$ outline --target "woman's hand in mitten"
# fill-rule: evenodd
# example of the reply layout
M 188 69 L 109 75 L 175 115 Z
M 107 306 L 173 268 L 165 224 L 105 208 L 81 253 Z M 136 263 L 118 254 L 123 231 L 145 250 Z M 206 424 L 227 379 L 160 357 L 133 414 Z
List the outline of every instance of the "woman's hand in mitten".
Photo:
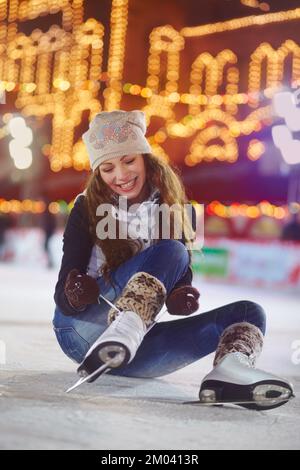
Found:
M 82 309 L 87 306 L 85 305 L 97 303 L 100 292 L 99 287 L 95 279 L 85 274 L 80 274 L 79 269 L 74 269 L 69 272 L 66 281 L 64 291 L 70 305 L 76 309 Z
M 198 310 L 199 306 L 198 300 L 200 296 L 199 291 L 195 288 L 189 285 L 176 288 L 170 293 L 166 300 L 166 304 L 168 311 L 171 315 L 184 315 L 186 316 L 191 314 Z

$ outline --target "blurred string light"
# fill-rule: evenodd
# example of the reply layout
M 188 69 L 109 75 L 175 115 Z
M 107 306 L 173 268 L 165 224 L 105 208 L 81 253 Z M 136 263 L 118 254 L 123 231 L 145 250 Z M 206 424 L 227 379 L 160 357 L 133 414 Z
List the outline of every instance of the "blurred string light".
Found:
M 291 40 L 287 40 L 276 50 L 268 43 L 262 43 L 251 56 L 251 60 L 249 68 L 249 92 L 251 99 L 250 105 L 257 106 L 260 100 L 260 96 L 262 88 L 262 78 L 263 74 L 262 69 L 262 64 L 265 60 L 267 61 L 266 84 L 266 88 L 263 93 L 268 98 L 272 98 L 277 91 L 281 88 L 283 82 L 285 61 L 290 54 L 293 58 L 292 69 L 292 77 L 291 81 L 294 88 L 300 83 L 300 46 Z
M 83 111 L 89 111 L 91 120 L 101 109 L 101 104 L 97 98 L 102 74 L 104 26 L 92 17 L 84 21 L 83 0 L 59 0 L 18 2 L 0 2 L 0 20 L 8 20 L 8 24 L 0 23 L 0 45 L 2 49 L 0 57 L 0 66 L 5 90 L 17 92 L 16 106 L 23 114 L 41 117 L 52 114 L 52 139 L 50 147 L 46 145 L 43 152 L 48 156 L 52 171 L 59 171 L 73 166 L 77 170 L 89 169 L 88 155 L 81 141 L 74 144 L 75 128 L 80 124 Z M 112 0 L 109 57 L 108 64 L 107 87 L 104 93 L 106 109 L 119 108 L 123 84 L 119 82 L 123 72 L 125 40 L 128 14 L 128 0 Z M 57 12 L 62 12 L 62 27 L 53 24 L 45 34 L 37 28 L 28 36 L 18 32 L 18 22 Z
M 255 219 L 264 216 L 274 218 L 279 220 L 284 219 L 288 216 L 290 212 L 288 206 L 276 206 L 267 201 L 263 201 L 256 205 L 251 205 L 236 203 L 229 205 L 225 205 L 218 201 L 212 201 L 206 208 L 206 213 L 209 215 L 214 215 L 223 218 L 248 217 L 246 218 Z M 300 211 L 300 206 L 298 203 L 298 211 Z M 294 207 L 294 212 L 296 209 L 296 204 Z
M 44 201 L 34 201 L 27 199 L 21 201 L 13 199 L 14 200 L 7 200 L 0 197 L 0 212 L 8 214 L 9 213 L 17 213 L 17 214 L 30 212 L 28 213 L 40 214 L 44 212 L 46 207 Z
M 259 15 L 254 15 L 242 18 L 234 19 L 216 23 L 201 26 L 185 27 L 179 32 L 185 37 L 199 37 L 217 33 L 236 30 L 258 25 L 264 25 L 276 23 L 280 23 L 290 21 L 295 19 L 299 19 L 300 13 L 300 8 L 274 13 L 270 13 Z
M 81 24 L 83 20 L 83 6 L 84 0 L 74 0 L 71 2 L 64 0 L 31 0 L 19 2 L 20 1 L 12 0 L 9 3 L 9 21 L 20 21 L 31 20 L 43 15 L 50 13 L 51 14 L 62 13 L 62 23 L 65 30 L 70 30 L 73 25 L 77 26 Z M 6 19 L 7 15 L 7 2 L 1 0 L 0 11 L 0 20 Z
M 257 0 L 240 0 L 241 4 L 253 8 L 258 8 L 263 11 L 265 12 L 270 11 L 270 5 L 266 2 L 261 2 Z
M 3 198 L 0 198 L 0 213 L 18 213 L 16 214 L 25 213 L 42 214 L 47 210 L 53 214 L 68 214 L 71 210 L 74 204 L 74 200 L 69 203 L 63 200 L 56 201 L 50 202 L 47 206 L 43 200 L 34 200 L 26 199 L 21 201 L 15 199 L 11 200 L 7 200 Z
M 228 109 L 233 114 L 237 114 L 237 106 L 233 106 L 233 101 L 229 108 L 230 102 L 225 103 L 223 97 L 217 95 L 217 91 L 223 80 L 225 65 L 237 64 L 237 57 L 231 50 L 225 49 L 219 53 L 215 57 L 210 54 L 211 53 L 205 52 L 199 55 L 192 65 L 190 77 L 191 86 L 190 87 L 190 94 L 196 97 L 204 93 L 208 97 L 206 102 L 201 99 L 199 101 L 195 100 L 189 107 L 189 114 L 194 115 L 199 114 L 202 108 L 200 104 L 207 106 L 208 108 L 220 106 L 224 103 Z M 239 70 L 235 67 L 232 66 L 227 69 L 227 77 L 226 92 L 230 95 L 236 95 L 238 92 Z M 205 83 L 205 87 L 202 91 L 202 85 L 206 72 L 208 75 Z
M 102 70 L 104 42 L 104 26 L 94 18 L 84 19 L 84 0 L 78 0 L 32 0 L 21 2 L 13 0 L 0 2 L 0 62 L 2 84 L 5 90 L 17 93 L 16 106 L 25 115 L 52 116 L 52 142 L 43 146 L 42 151 L 50 160 L 51 169 L 56 172 L 71 167 L 78 171 L 90 169 L 86 148 L 81 140 L 74 142 L 76 127 L 80 124 L 83 112 L 88 111 L 90 120 L 102 109 L 99 97 L 100 82 L 105 82 L 106 86 L 103 92 L 104 110 L 118 109 L 124 92 L 145 99 L 144 111 L 149 124 L 152 117 L 159 116 L 166 124 L 149 138 L 153 151 L 164 158 L 169 159 L 162 145 L 167 138 L 187 138 L 195 136 L 184 162 L 191 167 L 203 161 L 216 160 L 234 163 L 238 157 L 237 139 L 242 135 L 250 135 L 272 123 L 272 109 L 268 106 L 259 107 L 261 101 L 271 97 L 282 84 L 284 77 L 284 62 L 288 55 L 292 55 L 292 68 L 291 87 L 297 87 L 300 83 L 300 48 L 293 40 L 287 40 L 276 50 L 268 43 L 260 44 L 250 57 L 248 91 L 242 94 L 238 88 L 240 76 L 239 65 L 235 51 L 226 48 L 215 56 L 203 51 L 191 65 L 189 89 L 183 92 L 179 91 L 180 61 L 188 38 L 247 28 L 253 26 L 287 22 L 300 18 L 300 8 L 282 12 L 257 15 L 176 31 L 170 24 L 154 28 L 149 37 L 148 73 L 146 84 L 127 83 L 123 81 L 126 36 L 128 20 L 128 0 L 112 0 L 108 65 L 107 71 Z M 29 36 L 18 32 L 18 23 L 44 14 L 62 13 L 62 26 L 52 25 L 46 33 L 36 28 Z M 252 161 L 258 158 L 263 146 L 253 142 L 249 144 L 248 156 Z M 242 121 L 235 119 L 241 105 L 257 108 Z M 176 120 L 175 108 L 177 104 L 186 105 L 186 112 L 180 121 Z M 266 86 L 262 83 L 264 62 L 267 61 Z M 222 86 L 224 94 L 217 93 Z M 1 129 L 0 138 L 5 136 Z
M 180 33 L 171 26 L 167 25 L 167 26 L 158 27 L 153 30 L 150 35 L 150 48 L 148 60 L 148 70 L 147 87 L 149 87 L 153 93 L 157 93 L 159 89 L 165 89 L 168 94 L 177 92 L 179 75 L 180 52 L 184 47 L 184 40 Z M 167 57 L 167 67 L 165 73 L 165 82 L 162 87 L 160 81 L 164 78 L 160 76 L 160 71 L 163 65 L 162 61 L 164 53 Z
M 247 155 L 250 160 L 255 161 L 259 159 L 265 152 L 265 147 L 264 143 L 258 140 L 258 139 L 254 139 L 249 142 L 248 150 L 247 151 Z
M 111 24 L 110 35 L 110 41 L 108 65 L 107 73 L 109 78 L 109 86 L 104 90 L 105 106 L 105 110 L 110 111 L 119 108 L 122 96 L 122 81 L 125 56 L 125 52 L 126 36 L 128 20 L 128 0 L 112 0 Z
M 286 125 L 277 125 L 272 127 L 272 135 L 275 146 L 279 148 L 286 163 L 291 165 L 300 164 L 300 140 L 294 139 L 292 132 L 300 131 L 300 109 L 298 106 L 300 103 L 300 89 L 293 93 L 289 92 L 284 92 L 276 94 L 273 99 L 274 112 L 280 117 L 284 118 Z
M 13 138 L 9 143 L 9 151 L 10 155 L 14 162 L 16 168 L 23 170 L 28 169 L 32 164 L 32 152 L 30 148 L 27 148 L 31 145 L 33 138 L 32 131 L 26 124 L 24 118 L 20 117 L 12 117 L 8 123 L 8 127 L 10 134 Z
M 215 216 L 228 219 L 239 217 L 245 217 L 251 219 L 256 219 L 262 217 L 267 217 L 282 220 L 286 218 L 291 214 L 300 213 L 300 203 L 294 202 L 289 205 L 277 206 L 267 201 L 262 201 L 256 205 L 252 205 L 237 203 L 233 203 L 229 205 L 225 205 L 219 201 L 213 201 L 205 207 L 205 212 L 207 216 Z M 28 199 L 22 201 L 16 200 L 7 200 L 0 197 L 0 213 L 23 213 L 27 212 L 35 214 L 42 214 L 47 210 L 53 214 L 68 214 L 71 210 L 74 204 L 74 200 L 68 203 L 63 200 L 53 201 L 46 205 L 44 201 L 36 201 Z M 191 201 L 197 210 L 200 207 L 198 201 Z
M 273 119 L 271 106 L 264 106 L 249 114 L 244 121 L 233 120 L 231 116 L 236 115 L 239 104 L 246 104 L 251 107 L 257 107 L 260 101 L 270 97 L 282 84 L 284 73 L 284 61 L 290 53 L 293 57 L 292 83 L 294 87 L 300 79 L 300 49 L 294 41 L 286 40 L 278 50 L 274 50 L 270 44 L 264 43 L 256 48 L 251 57 L 249 77 L 249 93 L 238 93 L 239 69 L 233 65 L 237 62 L 236 55 L 230 50 L 224 50 L 215 57 L 208 53 L 201 53 L 192 66 L 190 93 L 181 94 L 176 91 L 169 92 L 165 89 L 159 91 L 159 85 L 162 79 L 161 58 L 162 51 L 167 55 L 168 68 L 164 76 L 177 78 L 180 70 L 175 66 L 171 69 L 169 59 L 170 51 L 178 53 L 182 46 L 178 39 L 178 35 L 172 26 L 156 28 L 151 39 L 159 43 L 151 45 L 152 55 L 149 61 L 149 75 L 146 88 L 141 87 L 137 84 L 126 83 L 123 89 L 124 93 L 144 96 L 149 93 L 148 105 L 144 108 L 149 122 L 151 116 L 161 116 L 167 121 L 164 129 L 170 137 L 191 137 L 195 132 L 199 132 L 191 146 L 191 153 L 185 157 L 185 163 L 190 166 L 194 166 L 200 162 L 216 160 L 234 162 L 238 159 L 238 150 L 236 139 L 240 136 L 258 132 L 264 127 L 271 124 Z M 247 156 L 253 161 L 257 160 L 264 152 L 263 143 L 250 141 Z M 179 123 L 175 120 L 173 108 L 174 104 L 179 102 L 189 105 L 189 114 L 185 115 Z M 294 13 L 290 12 L 281 16 L 264 17 L 264 22 L 282 21 L 294 18 Z M 267 58 L 266 90 L 262 90 L 263 65 Z M 226 76 L 226 95 L 217 94 L 217 90 L 223 80 Z M 208 136 L 221 140 L 222 144 L 209 145 L 211 140 Z M 206 131 L 212 120 L 220 129 L 217 137 L 215 126 Z M 159 37 L 159 33 L 169 43 L 167 48 Z M 238 29 L 239 23 L 234 22 L 226 25 Z M 252 18 L 248 18 L 247 27 L 256 23 Z M 178 90 L 177 83 L 172 83 L 173 89 Z M 204 89 L 200 87 L 205 78 Z M 300 9 L 295 16 L 299 19 Z M 152 138 L 156 142 L 156 134 Z M 208 114 L 208 110 L 214 111 Z

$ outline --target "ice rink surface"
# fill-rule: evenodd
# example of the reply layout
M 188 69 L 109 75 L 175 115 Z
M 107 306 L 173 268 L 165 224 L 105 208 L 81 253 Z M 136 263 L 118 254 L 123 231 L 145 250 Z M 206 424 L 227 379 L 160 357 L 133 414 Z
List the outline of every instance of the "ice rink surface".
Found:
M 54 308 L 53 291 L 57 276 L 56 272 L 1 264 L 0 269 L 1 303 L 0 326 L 0 449 L 95 449 L 102 450 L 127 449 L 300 449 L 300 351 L 300 314 L 300 294 L 208 283 L 198 279 L 194 282 L 201 292 L 201 307 L 198 313 L 238 300 L 245 299 L 256 301 L 265 308 L 268 318 L 268 327 L 264 350 L 258 364 L 259 367 L 290 379 L 294 384 L 297 398 L 288 404 L 268 412 L 251 411 L 239 408 L 207 408 L 182 405 L 180 401 L 196 399 L 201 380 L 211 367 L 212 355 L 168 376 L 158 379 L 134 379 L 105 376 L 94 383 L 84 385 L 68 396 L 65 391 L 76 379 L 76 367 L 60 350 L 53 333 L 51 323 Z

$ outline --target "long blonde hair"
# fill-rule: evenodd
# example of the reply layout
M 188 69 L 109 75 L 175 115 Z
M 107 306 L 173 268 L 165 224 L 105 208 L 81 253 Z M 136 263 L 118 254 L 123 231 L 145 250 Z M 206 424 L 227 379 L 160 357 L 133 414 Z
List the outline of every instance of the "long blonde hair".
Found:
M 101 268 L 101 272 L 107 280 L 112 270 L 116 268 L 141 250 L 141 242 L 129 238 L 125 239 L 118 238 L 101 240 L 97 237 L 96 230 L 97 223 L 102 219 L 95 214 L 98 206 L 103 203 L 109 203 L 114 204 L 113 192 L 102 179 L 99 167 L 92 173 L 88 181 L 85 192 L 86 195 L 85 200 L 89 223 L 89 230 L 94 243 L 98 245 L 104 253 L 106 260 Z M 177 204 L 181 206 L 183 225 L 183 237 L 188 249 L 190 243 L 192 230 L 191 223 L 186 213 L 184 205 L 188 202 L 184 187 L 177 169 L 173 168 L 164 160 L 151 154 L 143 154 L 146 173 L 146 181 L 150 186 L 158 189 L 160 193 L 160 204 L 164 203 L 170 206 Z M 171 238 L 175 238 L 171 227 Z

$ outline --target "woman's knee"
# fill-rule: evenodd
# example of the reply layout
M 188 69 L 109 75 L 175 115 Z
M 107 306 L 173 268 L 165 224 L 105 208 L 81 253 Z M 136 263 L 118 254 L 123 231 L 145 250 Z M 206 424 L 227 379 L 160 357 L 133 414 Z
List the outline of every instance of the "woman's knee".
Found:
M 266 314 L 264 308 L 259 304 L 255 302 L 246 300 L 247 301 L 243 301 L 245 308 L 245 321 L 247 321 L 254 324 L 261 330 L 263 334 L 265 334 L 266 328 Z
M 154 246 L 156 250 L 160 252 L 160 259 L 164 258 L 167 262 L 166 266 L 172 267 L 175 262 L 177 267 L 179 263 L 183 265 L 187 267 L 189 264 L 189 256 L 188 251 L 185 245 L 181 242 L 177 240 L 161 240 Z
M 65 355 L 75 362 L 78 363 L 82 362 L 83 359 L 90 346 L 89 342 L 79 334 L 74 327 L 70 326 L 68 327 L 59 327 L 61 328 L 54 327 L 54 332 L 59 345 Z

